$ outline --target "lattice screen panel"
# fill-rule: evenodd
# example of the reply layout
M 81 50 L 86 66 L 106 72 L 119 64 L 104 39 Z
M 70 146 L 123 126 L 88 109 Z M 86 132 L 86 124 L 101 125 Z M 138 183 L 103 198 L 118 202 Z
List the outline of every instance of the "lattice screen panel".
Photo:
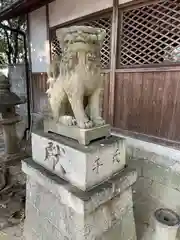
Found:
M 62 51 L 61 50 L 60 44 L 55 34 L 55 32 L 52 33 L 51 44 L 51 58 L 54 59 L 54 57 L 61 55 Z
M 101 61 L 102 67 L 107 69 L 110 68 L 110 57 L 111 53 L 110 49 L 111 43 L 111 32 L 112 24 L 111 15 L 108 15 L 97 19 L 93 19 L 88 21 L 79 22 L 73 25 L 83 25 L 95 27 L 98 27 L 106 30 L 106 37 L 101 50 Z M 51 52 L 52 60 L 56 55 L 60 55 L 61 54 L 61 50 L 59 42 L 56 37 L 55 34 L 55 32 L 52 33 L 51 48 Z
M 176 0 L 167 0 L 165 1 L 160 1 L 157 3 L 151 5 L 143 6 L 139 8 L 128 10 L 122 12 L 123 16 L 122 31 L 120 34 L 119 39 L 120 43 L 119 44 L 118 67 L 130 65 L 159 64 L 164 61 L 164 56 L 169 49 L 173 47 L 174 48 L 180 45 L 180 1 Z

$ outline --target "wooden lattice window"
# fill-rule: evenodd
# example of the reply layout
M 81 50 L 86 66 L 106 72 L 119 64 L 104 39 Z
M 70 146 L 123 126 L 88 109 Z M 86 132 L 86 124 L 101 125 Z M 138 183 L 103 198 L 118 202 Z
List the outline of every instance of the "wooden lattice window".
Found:
M 61 50 L 60 44 L 56 36 L 56 31 L 52 31 L 51 34 L 51 59 L 53 60 L 55 56 L 57 56 L 61 55 L 62 51 Z
M 77 23 L 71 25 L 83 25 L 87 26 L 98 27 L 106 30 L 106 37 L 101 50 L 101 60 L 102 68 L 108 69 L 109 67 L 110 69 L 110 60 L 111 50 L 110 52 L 111 46 L 111 35 L 112 23 L 111 14 L 108 14 L 108 15 L 101 17 L 96 18 L 86 21 L 86 20 L 78 22 Z M 54 56 L 62 54 L 61 53 L 61 48 L 59 42 L 56 37 L 55 30 L 51 33 L 51 55 L 53 60 Z
M 138 65 L 151 64 L 159 64 L 164 62 L 164 56 L 168 50 L 176 47 L 180 45 L 180 2 L 177 0 L 168 0 L 164 1 L 160 1 L 150 5 L 142 6 L 138 8 L 132 9 L 120 10 L 121 19 L 124 19 L 121 23 L 121 30 L 119 36 L 119 40 L 118 67 Z

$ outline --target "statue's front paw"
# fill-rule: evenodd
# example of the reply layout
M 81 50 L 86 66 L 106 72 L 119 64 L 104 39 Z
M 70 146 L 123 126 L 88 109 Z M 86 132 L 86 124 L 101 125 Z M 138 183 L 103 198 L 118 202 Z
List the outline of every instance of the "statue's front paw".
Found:
M 93 121 L 95 126 L 100 126 L 105 125 L 105 120 L 103 118 L 99 117 L 95 119 L 93 119 Z
M 76 119 L 74 117 L 65 115 L 66 116 L 62 116 L 59 118 L 59 122 L 60 122 L 65 125 L 68 126 L 73 126 L 77 125 Z
M 77 123 L 75 118 L 70 116 L 68 116 L 66 120 L 66 124 L 69 126 L 75 126 Z
M 90 120 L 86 120 L 88 121 L 80 122 L 79 124 L 79 128 L 84 129 L 88 129 L 93 127 L 93 122 Z

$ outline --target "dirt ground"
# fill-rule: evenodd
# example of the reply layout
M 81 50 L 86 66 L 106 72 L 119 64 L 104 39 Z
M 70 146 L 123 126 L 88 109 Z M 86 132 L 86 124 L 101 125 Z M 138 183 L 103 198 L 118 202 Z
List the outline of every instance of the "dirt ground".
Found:
M 23 224 L 9 228 L 5 229 L 4 230 L 0 232 L 0 240 L 26 240 L 23 237 Z
M 13 227 L 7 228 L 1 231 L 0 232 L 0 240 L 26 240 L 23 237 L 23 223 L 20 225 L 18 225 Z M 0 126 L 0 152 L 1 150 L 1 146 L 3 142 L 2 130 Z

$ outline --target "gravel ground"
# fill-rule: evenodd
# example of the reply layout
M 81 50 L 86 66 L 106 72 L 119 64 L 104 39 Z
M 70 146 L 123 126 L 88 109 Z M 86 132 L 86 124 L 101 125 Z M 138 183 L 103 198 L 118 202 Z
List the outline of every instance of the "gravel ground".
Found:
M 23 224 L 21 225 L 15 226 L 10 228 L 4 229 L 4 230 L 0 232 L 0 240 L 26 240 L 23 237 Z

